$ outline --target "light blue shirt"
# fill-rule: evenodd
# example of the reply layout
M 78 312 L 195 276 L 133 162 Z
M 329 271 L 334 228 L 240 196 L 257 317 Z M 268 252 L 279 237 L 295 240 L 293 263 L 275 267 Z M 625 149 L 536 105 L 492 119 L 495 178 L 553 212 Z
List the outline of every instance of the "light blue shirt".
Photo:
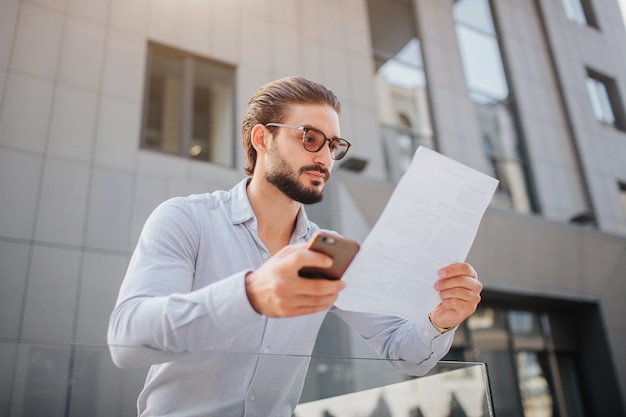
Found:
M 113 361 L 120 367 L 151 366 L 143 390 L 138 399 L 139 416 L 291 416 L 300 396 L 313 346 L 326 311 L 293 318 L 271 318 L 258 314 L 250 305 L 245 288 L 245 275 L 265 262 L 271 255 L 257 234 L 257 221 L 246 194 L 247 178 L 228 191 L 174 198 L 161 204 L 147 220 L 128 268 L 109 324 L 108 341 Z M 449 351 L 454 332 L 441 334 L 425 319 L 418 324 L 394 317 L 343 311 L 333 308 L 333 312 L 355 329 L 380 357 L 408 362 L 394 362 L 395 366 L 414 375 L 426 372 Z M 299 212 L 291 243 L 307 242 L 320 227 L 308 220 L 303 207 Z

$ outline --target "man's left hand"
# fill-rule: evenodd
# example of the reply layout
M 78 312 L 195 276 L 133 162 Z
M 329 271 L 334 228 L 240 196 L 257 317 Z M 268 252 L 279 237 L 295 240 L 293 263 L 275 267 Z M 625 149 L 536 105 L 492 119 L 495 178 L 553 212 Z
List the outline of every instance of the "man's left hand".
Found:
M 440 293 L 441 302 L 430 314 L 430 318 L 435 325 L 444 328 L 451 328 L 457 326 L 474 313 L 481 299 L 480 293 L 484 287 L 478 279 L 477 274 L 473 267 L 466 263 L 455 263 L 442 268 L 439 272 L 439 280 L 435 283 L 434 288 Z

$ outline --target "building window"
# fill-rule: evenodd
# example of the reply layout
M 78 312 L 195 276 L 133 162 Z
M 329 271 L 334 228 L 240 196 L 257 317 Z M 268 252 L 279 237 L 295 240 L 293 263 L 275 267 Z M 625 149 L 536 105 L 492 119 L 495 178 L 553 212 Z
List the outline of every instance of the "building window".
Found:
M 234 68 L 230 66 L 162 45 L 148 42 L 147 72 L 144 99 L 143 122 L 141 141 L 141 148 L 159 151 L 188 158 L 229 166 L 234 166 L 235 143 L 234 124 Z
M 427 97 L 426 82 L 422 58 L 421 44 L 417 37 L 414 18 L 415 14 L 412 2 L 397 0 L 368 0 L 367 4 L 374 56 L 374 61 L 378 114 L 384 146 L 388 176 L 391 182 L 396 182 L 408 168 L 415 150 L 421 145 L 433 148 L 433 134 Z
M 561 0 L 565 15 L 567 19 L 582 26 L 590 26 L 598 29 L 597 21 L 592 9 L 590 0 Z
M 585 314 L 587 305 L 568 306 L 571 311 L 566 315 L 558 308 L 534 311 L 515 307 L 525 305 L 526 301 L 512 301 L 513 308 L 484 302 L 478 309 L 461 327 L 455 336 L 453 348 L 444 360 L 478 361 L 487 363 L 496 416 L 572 416 L 581 417 L 585 415 L 585 402 L 581 391 L 585 385 L 592 382 L 581 379 L 583 357 L 595 355 L 595 352 L 586 352 L 584 336 L 589 329 L 581 327 L 577 316 Z
M 481 131 L 485 159 L 492 168 L 491 175 L 496 177 L 501 181 L 493 204 L 508 206 L 520 212 L 529 212 L 533 210 L 528 180 L 528 166 L 523 150 L 516 118 L 500 51 L 497 34 L 488 0 L 457 0 L 453 7 L 453 14 L 460 53 L 469 96 L 475 106 L 476 114 Z
M 613 126 L 621 130 L 626 130 L 626 122 L 623 108 L 615 81 L 608 77 L 594 71 L 588 69 L 588 76 L 586 80 L 586 87 L 592 111 L 596 120 L 603 124 Z

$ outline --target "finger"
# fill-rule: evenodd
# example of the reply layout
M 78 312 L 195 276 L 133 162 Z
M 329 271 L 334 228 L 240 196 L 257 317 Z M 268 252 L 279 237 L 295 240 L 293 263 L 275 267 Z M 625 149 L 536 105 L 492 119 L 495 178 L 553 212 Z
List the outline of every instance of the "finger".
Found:
M 454 288 L 463 288 L 472 291 L 477 292 L 481 292 L 483 288 L 482 283 L 476 278 L 470 276 L 464 275 L 462 276 L 453 276 L 449 278 L 443 278 L 436 281 L 434 285 L 434 289 L 440 292 L 448 290 Z
M 311 250 L 305 247 L 300 247 L 295 250 L 291 251 L 288 255 L 292 261 L 299 269 L 306 266 L 308 267 L 327 268 L 332 267 L 333 259 L 329 255 L 319 252 Z
M 478 304 L 481 299 L 479 292 L 473 291 L 466 289 L 456 287 L 458 288 L 454 288 L 440 292 L 440 297 L 443 302 L 454 300 L 457 300 L 461 302 L 466 302 L 472 304 Z
M 274 271 L 270 274 L 276 277 L 281 277 L 288 281 L 300 281 L 301 279 L 298 273 L 303 267 L 329 268 L 332 264 L 332 258 L 324 254 L 312 251 L 301 245 L 291 245 L 296 247 L 292 247 L 284 248 L 271 257 L 269 261 L 261 267 L 267 271 Z M 276 283 L 289 284 L 278 279 Z
M 332 296 L 336 297 L 339 293 L 339 292 L 345 288 L 345 282 L 342 280 L 314 279 L 307 279 L 301 278 L 294 285 L 294 292 L 299 295 L 312 297 L 327 296 Z
M 315 279 L 306 279 L 299 276 L 297 272 L 301 269 L 301 266 L 294 267 L 289 261 L 290 266 L 282 262 L 276 268 L 273 275 L 276 279 L 271 280 L 271 290 L 279 296 L 286 298 L 300 296 L 326 296 L 331 295 L 336 296 L 345 286 L 345 282 L 341 280 Z M 282 279 L 277 278 L 282 275 Z
M 463 319 L 469 316 L 475 312 L 478 305 L 478 300 L 472 302 L 468 300 L 463 300 L 456 298 L 449 298 L 447 299 L 443 299 L 440 304 L 442 310 L 448 312 L 448 314 L 455 314 L 463 318 Z
M 281 299 L 281 301 L 276 304 L 276 315 L 286 317 L 312 313 L 328 309 L 332 306 L 338 295 L 328 295 L 326 296 L 303 296 L 291 297 L 287 299 Z
M 477 273 L 471 265 L 467 263 L 455 263 L 446 266 L 440 269 L 438 273 L 440 278 L 447 278 L 457 276 L 468 276 L 474 278 L 478 278 Z
M 337 293 L 320 296 L 303 296 L 299 299 L 298 308 L 327 308 L 331 307 L 336 300 L 338 295 Z

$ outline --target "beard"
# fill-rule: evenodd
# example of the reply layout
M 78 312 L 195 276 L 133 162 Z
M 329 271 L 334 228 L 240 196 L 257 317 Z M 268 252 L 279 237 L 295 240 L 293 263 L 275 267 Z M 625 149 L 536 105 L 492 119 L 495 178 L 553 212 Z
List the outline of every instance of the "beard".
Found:
M 265 179 L 288 197 L 303 204 L 314 204 L 323 201 L 323 191 L 304 186 L 299 180 L 300 175 L 308 171 L 316 171 L 325 174 L 325 181 L 328 181 L 330 173 L 327 169 L 316 165 L 310 165 L 301 167 L 298 171 L 294 170 L 280 154 L 276 148 L 272 147 L 269 151 L 271 157 L 274 163 L 274 168 L 266 173 Z M 320 185 L 322 181 L 313 181 L 313 185 L 316 187 Z

